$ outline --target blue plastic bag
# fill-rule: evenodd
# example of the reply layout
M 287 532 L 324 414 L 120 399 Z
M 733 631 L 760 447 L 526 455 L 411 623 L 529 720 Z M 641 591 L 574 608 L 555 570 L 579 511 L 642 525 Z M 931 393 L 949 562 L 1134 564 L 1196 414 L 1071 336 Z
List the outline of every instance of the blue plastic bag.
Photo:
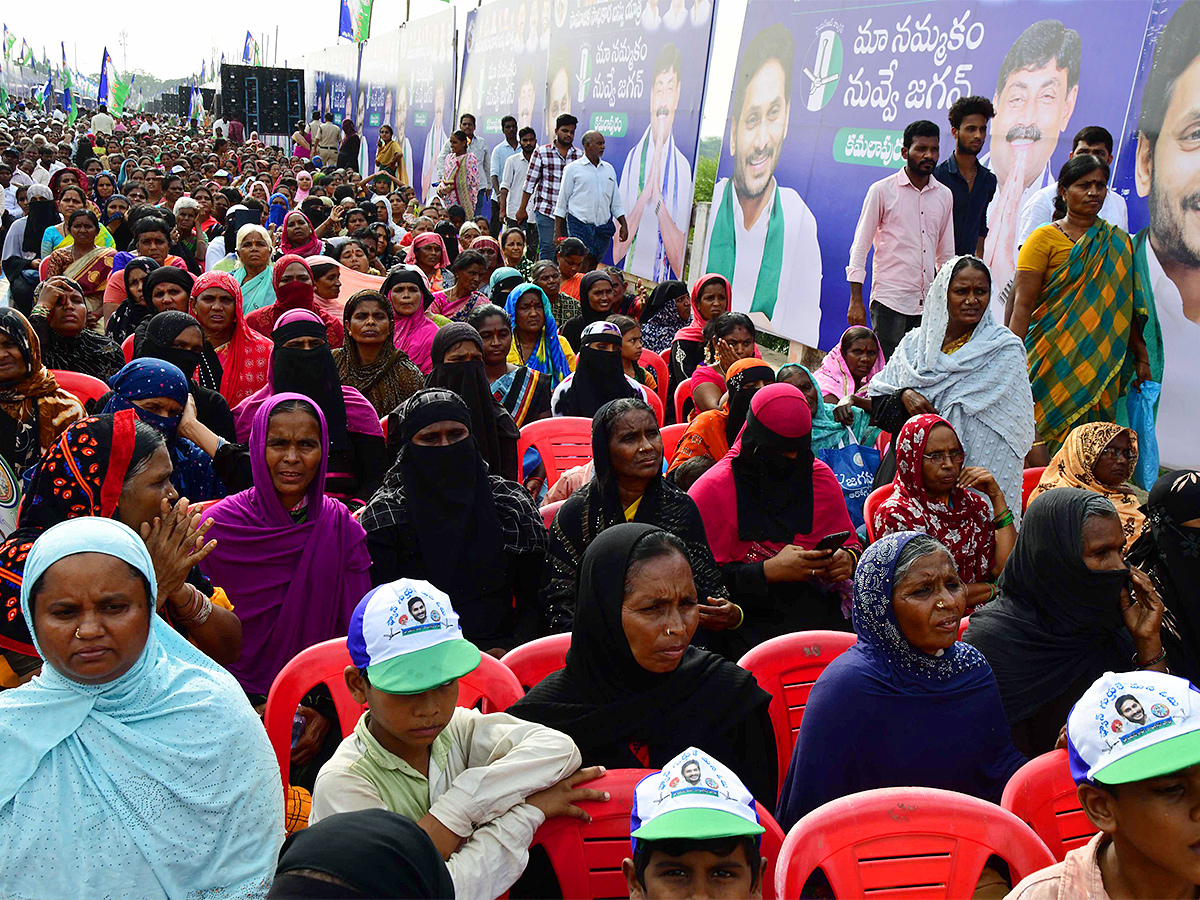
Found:
M 841 486 L 849 514 L 856 529 L 864 525 L 863 510 L 864 503 L 872 488 L 873 481 L 881 460 L 881 453 L 874 448 L 843 440 L 840 446 L 817 451 L 816 456 L 830 468 Z M 847 430 L 847 434 L 852 439 L 852 433 Z
M 1158 478 L 1159 466 L 1159 452 L 1155 429 L 1156 417 L 1155 408 L 1161 392 L 1161 383 L 1146 381 L 1141 386 L 1141 391 L 1131 388 L 1127 396 L 1127 410 L 1130 428 L 1137 434 L 1139 456 L 1134 475 L 1134 482 L 1147 491 Z

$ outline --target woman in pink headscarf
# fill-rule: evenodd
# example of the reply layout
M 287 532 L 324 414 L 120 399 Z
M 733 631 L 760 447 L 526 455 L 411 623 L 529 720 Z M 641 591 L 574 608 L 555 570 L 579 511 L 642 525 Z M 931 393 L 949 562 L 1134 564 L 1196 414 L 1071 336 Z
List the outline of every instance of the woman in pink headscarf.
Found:
M 314 291 L 314 274 L 307 260 L 296 254 L 289 254 L 280 258 L 273 266 L 272 279 L 276 299 L 273 304 L 254 311 L 247 316 L 247 323 L 261 334 L 271 335 L 278 320 L 285 312 L 295 309 L 302 309 L 315 312 L 326 326 L 330 346 L 335 349 L 344 344 L 344 327 L 342 323 L 316 302 Z
M 867 386 L 873 376 L 882 370 L 886 362 L 880 342 L 872 330 L 864 326 L 852 326 L 843 333 L 838 344 L 826 354 L 821 366 L 813 373 L 825 400 L 835 404 L 850 394 L 866 398 Z
M 407 265 L 416 266 L 424 276 L 429 291 L 439 291 L 443 289 L 443 272 L 450 267 L 450 260 L 441 236 L 431 231 L 416 235 L 409 247 L 405 260 Z
M 422 274 L 414 269 L 397 269 L 389 273 L 382 286 L 381 292 L 391 305 L 395 315 L 395 346 L 406 353 L 412 362 L 427 376 L 432 369 L 431 349 L 434 337 L 440 327 L 427 316 L 426 312 L 433 300 Z
M 777 383 L 760 388 L 753 397 L 741 435 L 728 453 L 694 483 L 689 492 L 700 512 L 709 544 L 731 590 L 731 599 L 745 610 L 745 623 L 734 634 L 748 648 L 778 634 L 817 629 L 850 630 L 844 609 L 849 609 L 850 581 L 861 550 L 839 483 L 827 465 L 814 457 L 811 447 L 812 420 L 809 404 L 800 390 L 791 384 Z M 839 550 L 815 550 L 822 538 L 844 532 Z
M 283 254 L 292 254 L 305 258 L 322 254 L 324 249 L 323 243 L 316 233 L 307 215 L 298 210 L 292 210 L 286 214 L 283 221 L 279 247 Z
M 231 408 L 260 388 L 267 380 L 272 342 L 247 324 L 243 310 L 243 301 L 240 284 L 230 273 L 210 271 L 197 278 L 191 292 L 191 312 L 201 325 L 206 341 L 206 349 L 202 359 L 199 378 L 200 383 L 220 392 Z
M 384 438 L 377 412 L 358 390 L 341 384 L 323 321 L 311 310 L 293 309 L 280 316 L 272 333 L 273 345 L 267 383 L 233 410 L 237 439 L 244 442 L 249 438 L 259 408 L 276 394 L 290 391 L 305 395 L 319 407 L 326 422 L 329 442 L 329 469 L 325 483 L 325 494 L 347 501 L 368 499 L 379 485 L 388 467 Z M 233 485 L 243 485 L 248 464 L 242 462 L 239 477 L 229 477 Z

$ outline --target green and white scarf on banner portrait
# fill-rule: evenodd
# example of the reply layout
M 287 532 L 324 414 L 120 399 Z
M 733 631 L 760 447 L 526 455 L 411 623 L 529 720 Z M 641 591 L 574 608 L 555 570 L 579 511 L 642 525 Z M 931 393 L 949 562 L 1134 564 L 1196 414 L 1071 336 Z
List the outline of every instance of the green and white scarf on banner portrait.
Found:
M 768 319 L 772 318 L 778 294 L 783 261 L 785 227 L 779 186 L 776 182 L 761 263 L 749 312 L 762 312 Z M 729 178 L 726 183 L 714 221 L 706 272 L 724 275 L 733 285 L 737 250 L 734 211 L 733 179 Z

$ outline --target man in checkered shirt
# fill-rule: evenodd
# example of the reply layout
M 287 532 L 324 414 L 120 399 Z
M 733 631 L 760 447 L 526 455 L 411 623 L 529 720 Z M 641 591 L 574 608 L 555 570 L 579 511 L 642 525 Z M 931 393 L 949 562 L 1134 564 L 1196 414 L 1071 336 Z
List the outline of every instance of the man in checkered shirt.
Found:
M 536 149 L 529 164 L 520 207 L 516 214 L 517 223 L 524 223 L 528 216 L 527 206 L 532 196 L 534 211 L 538 213 L 537 222 L 539 238 L 539 259 L 554 260 L 555 207 L 562 181 L 563 170 L 567 163 L 582 157 L 580 150 L 573 145 L 578 119 L 567 112 L 556 118 L 555 140 Z

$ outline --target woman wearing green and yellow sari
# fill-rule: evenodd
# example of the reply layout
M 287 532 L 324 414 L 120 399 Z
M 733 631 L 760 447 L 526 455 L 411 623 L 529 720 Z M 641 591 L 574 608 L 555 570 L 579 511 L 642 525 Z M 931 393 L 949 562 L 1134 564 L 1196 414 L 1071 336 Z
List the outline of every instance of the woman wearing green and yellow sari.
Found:
M 1109 166 L 1093 156 L 1083 155 L 1069 159 L 1060 172 L 1055 220 L 1035 230 L 1020 248 L 1008 327 L 1025 341 L 1039 438 L 1028 462 L 1044 465 L 1059 448 L 1072 428 L 1090 422 L 1115 422 L 1120 408 L 1118 400 L 1151 377 L 1150 362 L 1142 331 L 1148 313 L 1143 283 L 1134 266 L 1132 241 L 1127 233 L 1097 217 L 1107 192 Z

